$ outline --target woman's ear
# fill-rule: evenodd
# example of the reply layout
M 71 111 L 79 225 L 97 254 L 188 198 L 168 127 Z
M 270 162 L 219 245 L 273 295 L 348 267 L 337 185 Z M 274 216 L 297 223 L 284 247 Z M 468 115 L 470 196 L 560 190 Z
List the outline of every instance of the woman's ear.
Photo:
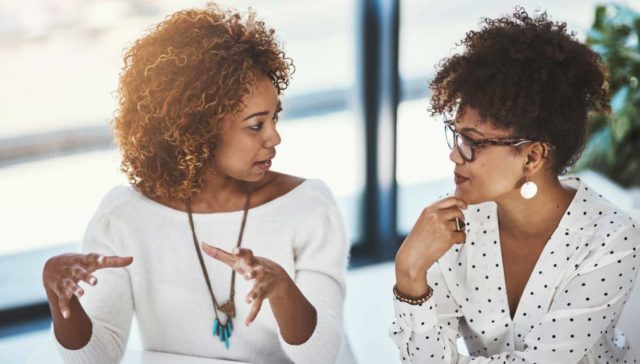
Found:
M 547 147 L 544 143 L 540 142 L 533 142 L 526 146 L 522 151 L 524 154 L 525 159 L 524 162 L 524 167 L 528 175 L 533 175 L 546 165 L 548 158 L 548 151 Z

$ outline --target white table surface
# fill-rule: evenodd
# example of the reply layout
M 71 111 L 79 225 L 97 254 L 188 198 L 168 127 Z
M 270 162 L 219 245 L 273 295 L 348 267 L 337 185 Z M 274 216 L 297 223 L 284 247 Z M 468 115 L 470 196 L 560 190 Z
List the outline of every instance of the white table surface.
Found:
M 124 364 L 173 364 L 177 363 L 192 364 L 247 364 L 247 363 L 217 359 L 182 355 L 158 352 L 134 349 L 128 349 L 121 363 Z M 34 354 L 30 359 L 28 363 L 38 364 L 42 363 L 55 364 L 63 364 L 63 363 L 52 340 L 46 340 L 43 344 Z
M 238 364 L 238 363 L 243 364 L 242 362 L 224 360 L 174 354 L 149 351 L 132 350 L 134 351 L 127 351 L 122 362 L 124 364 L 132 364 L 136 363 L 149 364 L 179 363 L 192 364 L 225 364 L 229 363 Z

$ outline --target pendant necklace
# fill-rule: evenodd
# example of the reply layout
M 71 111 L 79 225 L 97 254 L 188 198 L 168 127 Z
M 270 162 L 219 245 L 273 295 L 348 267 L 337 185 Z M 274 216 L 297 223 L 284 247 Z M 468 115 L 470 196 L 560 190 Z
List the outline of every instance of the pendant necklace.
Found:
M 232 320 L 236 314 L 234 299 L 235 293 L 235 284 L 236 272 L 232 271 L 230 294 L 229 300 L 220 306 L 215 297 L 206 267 L 203 258 L 195 231 L 191 208 L 191 201 L 189 197 L 186 203 L 187 211 L 195 248 L 198 256 L 199 261 L 212 302 L 214 310 L 214 320 L 212 333 L 214 337 L 218 337 L 220 341 L 224 342 L 227 349 L 229 349 L 229 340 L 233 331 L 233 324 Z M 250 202 L 251 192 L 251 188 L 247 192 L 241 225 L 236 244 L 236 249 L 241 246 L 242 240 L 247 218 Z M 224 322 L 220 319 L 219 312 L 226 314 L 226 319 Z

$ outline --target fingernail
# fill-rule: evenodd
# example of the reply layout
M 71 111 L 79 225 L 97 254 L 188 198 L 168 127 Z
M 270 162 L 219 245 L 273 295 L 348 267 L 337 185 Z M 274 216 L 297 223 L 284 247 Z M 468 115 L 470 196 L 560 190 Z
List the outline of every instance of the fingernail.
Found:
M 238 247 L 234 247 L 232 251 L 233 254 L 237 254 L 239 253 L 239 249 Z
M 251 279 L 251 273 L 247 273 L 246 275 L 245 273 L 245 277 L 248 281 L 248 279 Z
M 96 284 L 96 280 L 95 278 L 91 278 L 90 277 L 89 282 L 91 285 L 95 285 Z
M 98 256 L 98 262 L 99 264 L 103 264 L 104 260 L 105 260 L 104 256 L 100 256 L 99 258 Z
M 69 312 L 65 310 L 63 310 L 62 313 L 64 318 L 67 319 L 69 318 Z
M 245 325 L 248 327 L 249 325 L 250 327 L 251 321 L 247 321 L 249 320 L 245 321 Z

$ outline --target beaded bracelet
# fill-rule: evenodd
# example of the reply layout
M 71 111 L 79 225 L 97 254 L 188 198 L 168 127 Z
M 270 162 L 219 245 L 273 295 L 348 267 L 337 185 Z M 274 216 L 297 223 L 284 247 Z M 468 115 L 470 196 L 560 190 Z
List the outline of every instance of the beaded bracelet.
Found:
M 427 291 L 424 295 L 417 297 L 411 297 L 401 294 L 398 290 L 396 285 L 394 285 L 393 290 L 396 299 L 402 302 L 407 303 L 413 305 L 418 305 L 423 303 L 430 299 L 433 294 L 433 289 L 427 285 Z

